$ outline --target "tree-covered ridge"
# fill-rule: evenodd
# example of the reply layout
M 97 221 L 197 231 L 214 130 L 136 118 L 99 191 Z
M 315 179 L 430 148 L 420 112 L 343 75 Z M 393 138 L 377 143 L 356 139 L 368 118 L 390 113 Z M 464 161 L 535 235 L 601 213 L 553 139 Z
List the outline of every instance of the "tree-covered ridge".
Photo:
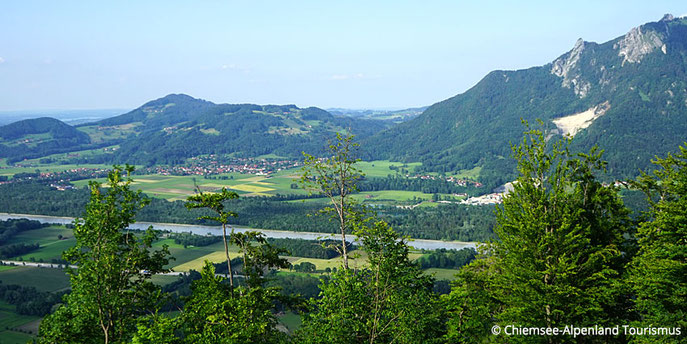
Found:
M 88 157 L 89 162 L 104 163 L 116 163 L 125 162 L 149 165 L 183 163 L 187 158 L 204 154 L 232 154 L 238 157 L 253 157 L 268 154 L 289 157 L 299 157 L 302 151 L 320 152 L 324 150 L 327 139 L 337 132 L 351 132 L 363 137 L 368 137 L 390 126 L 391 122 L 375 120 L 333 116 L 326 111 L 315 107 L 301 108 L 291 105 L 218 104 L 181 94 L 172 94 L 149 102 L 125 114 L 92 123 L 88 123 L 73 127 L 55 119 L 45 118 L 26 120 L 0 127 L 0 158 L 6 157 L 11 162 L 41 157 L 53 154 L 119 145 L 106 154 L 102 153 Z
M 16 160 L 26 158 L 33 158 L 46 155 L 77 150 L 87 145 L 91 142 L 88 135 L 61 121 L 53 118 L 45 117 L 40 118 L 30 119 L 15 122 L 4 126 L 0 126 L 0 158 L 15 158 Z
M 187 158 L 203 154 L 234 154 L 241 157 L 251 157 L 269 154 L 291 157 L 299 157 L 302 151 L 323 151 L 323 143 L 336 132 L 350 131 L 365 137 L 384 129 L 388 124 L 381 121 L 335 117 L 322 109 L 311 107 L 303 109 L 293 105 L 217 104 L 183 95 L 174 94 L 149 102 L 126 114 L 91 124 L 81 126 L 80 130 L 91 133 L 96 136 L 109 132 L 114 138 L 114 132 L 126 132 L 126 138 L 121 140 L 120 147 L 112 159 L 150 165 L 182 163 Z
M 687 19 L 667 17 L 659 22 L 646 24 L 621 37 L 602 44 L 579 41 L 573 49 L 547 65 L 514 71 L 493 71 L 468 91 L 433 105 L 419 117 L 391 128 L 366 140 L 362 140 L 363 146 L 375 158 L 405 159 L 405 161 L 421 161 L 427 170 L 446 172 L 483 166 L 481 178 L 489 184 L 507 181 L 502 173 L 492 173 L 502 170 L 504 164 L 509 163 L 509 143 L 517 141 L 521 133 L 520 118 L 530 121 L 541 118 L 552 131 L 558 130 L 551 120 L 586 111 L 607 102 L 608 109 L 586 129 L 579 131 L 571 147 L 584 152 L 596 144 L 605 150 L 609 176 L 615 178 L 628 178 L 638 176 L 638 168 L 648 169 L 651 157 L 670 151 L 687 139 L 687 72 L 685 68 L 687 60 Z M 512 165 L 508 170 L 514 178 Z M 654 45 L 646 46 L 648 40 Z

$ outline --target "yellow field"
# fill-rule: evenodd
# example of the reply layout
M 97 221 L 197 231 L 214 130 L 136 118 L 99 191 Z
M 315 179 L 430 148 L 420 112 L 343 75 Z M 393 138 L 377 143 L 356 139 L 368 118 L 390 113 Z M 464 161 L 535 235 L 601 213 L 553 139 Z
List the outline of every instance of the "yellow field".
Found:
M 263 193 L 275 190 L 274 188 L 271 188 L 253 185 L 245 184 L 241 184 L 239 185 L 234 185 L 229 187 L 232 189 L 253 193 Z
M 252 177 L 240 179 L 241 182 L 259 182 L 266 179 L 264 176 L 255 176 L 253 177 Z
M 174 271 L 188 271 L 193 270 L 200 271 L 205 264 L 205 260 L 215 263 L 223 262 L 226 261 L 226 256 L 224 252 L 218 251 L 206 255 L 196 259 L 177 266 L 173 267 Z M 229 252 L 230 257 L 231 259 L 235 258 L 239 256 L 239 254 L 234 252 Z
M 135 179 L 134 183 L 157 183 L 165 180 L 156 180 L 146 179 L 138 178 L 136 179 Z

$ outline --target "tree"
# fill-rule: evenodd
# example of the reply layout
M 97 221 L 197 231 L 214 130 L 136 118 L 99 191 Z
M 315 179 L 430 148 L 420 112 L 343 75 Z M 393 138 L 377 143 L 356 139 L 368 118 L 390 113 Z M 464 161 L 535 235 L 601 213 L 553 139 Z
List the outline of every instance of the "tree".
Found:
M 247 264 L 253 271 L 248 278 L 247 287 L 242 286 L 236 287 L 237 293 L 232 292 L 231 286 L 226 284 L 224 277 L 216 276 L 214 266 L 207 261 L 201 273 L 201 279 L 193 282 L 192 287 L 192 294 L 186 302 L 181 316 L 186 342 L 195 343 L 278 343 L 284 339 L 284 335 L 276 327 L 278 322 L 272 311 L 274 307 L 275 301 L 282 299 L 278 288 L 265 286 L 259 283 L 265 280 L 261 277 L 257 277 L 257 271 L 262 271 L 275 262 L 262 264 L 263 257 L 273 257 L 273 252 L 269 252 L 269 246 L 261 249 L 252 246 L 258 251 L 264 251 L 256 255 L 253 250 L 246 254 Z
M 676 155 L 668 154 L 666 158 L 658 158 L 653 162 L 660 167 L 651 175 L 643 173 L 634 185 L 646 193 L 651 206 L 647 219 L 639 225 L 637 236 L 640 250 L 633 260 L 629 280 L 636 296 L 636 309 L 642 318 L 635 324 L 640 328 L 649 327 L 683 328 L 681 336 L 653 336 L 634 336 L 633 341 L 647 343 L 687 343 L 687 258 L 687 146 L 682 146 Z
M 489 335 L 492 324 L 492 320 L 501 308 L 501 304 L 496 297 L 494 278 L 500 273 L 495 263 L 495 257 L 491 256 L 480 259 L 460 270 L 452 284 L 452 291 L 447 295 L 442 296 L 442 300 L 445 304 L 448 318 L 446 339 L 451 343 L 475 343 L 484 342 Z
M 619 281 L 629 258 L 622 252 L 626 241 L 623 236 L 632 228 L 628 213 L 614 187 L 603 186 L 593 175 L 605 166 L 600 153 L 593 149 L 590 153 L 573 156 L 568 149 L 569 140 L 559 141 L 548 147 L 543 132 L 536 130 L 528 130 L 520 146 L 512 147 L 518 166 L 519 176 L 512 192 L 504 197 L 503 206 L 497 212 L 497 224 L 494 230 L 499 239 L 483 248 L 483 253 L 491 257 L 488 265 L 480 260 L 471 264 L 466 272 L 461 274 L 461 284 L 454 286 L 454 299 L 467 304 L 490 300 L 479 305 L 492 305 L 492 309 L 480 310 L 477 314 L 491 314 L 490 318 L 498 324 L 518 324 L 530 327 L 547 328 L 562 327 L 572 324 L 579 326 L 613 326 L 626 322 L 630 303 Z M 525 341 L 564 342 L 573 338 L 545 337 L 508 337 L 509 342 Z M 448 332 L 459 332 L 481 328 L 467 321 L 452 321 L 452 326 L 463 326 L 458 328 L 450 328 Z M 473 280 L 484 284 L 484 292 L 477 292 L 470 284 Z M 461 305 L 453 304 L 449 308 L 460 309 Z M 482 337 L 490 336 L 482 332 Z
M 147 312 L 154 312 L 160 299 L 159 288 L 149 281 L 150 275 L 167 271 L 164 267 L 169 261 L 169 252 L 166 245 L 161 249 L 152 251 L 152 244 L 158 237 L 158 233 L 151 228 L 138 235 L 128 230 L 129 225 L 134 222 L 136 213 L 150 201 L 139 192 L 134 192 L 129 188 L 133 180 L 129 177 L 134 168 L 128 165 L 123 169 L 116 165 L 108 175 L 108 187 L 105 192 L 97 182 L 89 182 L 91 196 L 83 218 L 74 221 L 74 234 L 76 245 L 63 253 L 63 259 L 78 266 L 78 270 L 68 269 L 72 291 L 64 299 L 64 304 L 42 321 L 40 328 L 40 342 L 120 343 L 128 341 L 134 331 L 137 318 Z
M 233 289 L 234 285 L 233 274 L 228 248 L 228 244 L 230 240 L 227 239 L 227 234 L 226 229 L 229 217 L 237 217 L 238 215 L 234 212 L 225 210 L 224 202 L 231 199 L 235 199 L 239 197 L 237 193 L 228 191 L 223 187 L 220 193 L 203 193 L 198 186 L 197 188 L 198 194 L 194 195 L 188 197 L 185 206 L 189 209 L 206 208 L 218 214 L 215 216 L 201 216 L 197 219 L 207 219 L 216 221 L 221 223 L 223 232 L 223 240 L 227 265 L 227 269 L 231 288 Z M 231 227 L 230 239 L 234 234 L 234 228 Z
M 346 237 L 346 233 L 351 230 L 352 224 L 360 215 L 355 206 L 355 202 L 349 196 L 358 190 L 356 183 L 363 178 L 362 172 L 353 165 L 360 160 L 353 157 L 354 151 L 359 145 L 353 142 L 354 135 L 343 136 L 337 132 L 336 142 L 329 144 L 329 151 L 332 155 L 328 158 L 320 159 L 308 154 L 304 153 L 305 159 L 301 181 L 304 189 L 313 190 L 329 198 L 332 206 L 326 208 L 322 211 L 331 215 L 338 220 L 342 243 L 339 251 L 342 256 L 344 269 L 348 269 L 348 253 Z
M 400 237 L 384 221 L 379 221 L 369 226 L 358 224 L 355 232 L 362 244 L 361 249 L 367 253 L 370 266 L 356 271 L 345 269 L 332 273 L 331 278 L 321 284 L 321 298 L 312 302 L 314 310 L 304 316 L 302 328 L 298 331 L 295 340 L 300 343 L 429 343 L 440 340 L 442 333 L 441 313 L 437 295 L 433 293 L 433 278 L 422 273 L 418 266 L 410 261 L 408 257 L 409 248 L 405 238 Z
M 287 249 L 278 248 L 268 243 L 266 238 L 263 233 L 255 231 L 247 231 L 242 233 L 234 233 L 231 238 L 232 242 L 238 246 L 243 260 L 243 266 L 244 278 L 246 278 L 246 287 L 251 288 L 260 287 L 264 285 L 265 281 L 264 276 L 265 271 L 274 268 L 288 268 L 290 264 L 287 259 L 279 257 L 280 254 L 287 254 Z

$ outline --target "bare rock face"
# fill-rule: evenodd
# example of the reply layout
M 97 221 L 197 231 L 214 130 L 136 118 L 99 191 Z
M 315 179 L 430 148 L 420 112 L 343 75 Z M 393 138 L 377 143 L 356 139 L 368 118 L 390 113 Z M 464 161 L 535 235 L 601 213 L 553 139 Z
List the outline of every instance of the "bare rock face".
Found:
M 664 54 L 667 52 L 666 46 L 663 42 L 660 34 L 652 30 L 642 31 L 641 27 L 635 27 L 619 41 L 614 45 L 614 49 L 618 49 L 618 56 L 623 57 L 623 65 L 626 63 L 640 63 L 642 58 L 646 55 L 658 49 L 662 50 Z
M 663 18 L 662 17 L 661 21 L 670 21 L 675 19 L 675 17 L 671 14 L 665 14 Z
M 553 62 L 552 66 L 551 73 L 555 75 L 563 78 L 562 86 L 568 88 L 572 87 L 576 95 L 577 95 L 581 98 L 585 97 L 591 87 L 591 84 L 580 79 L 580 76 L 576 69 L 582 53 L 585 48 L 585 43 L 581 38 L 578 39 L 573 48 L 569 53 L 562 56 Z

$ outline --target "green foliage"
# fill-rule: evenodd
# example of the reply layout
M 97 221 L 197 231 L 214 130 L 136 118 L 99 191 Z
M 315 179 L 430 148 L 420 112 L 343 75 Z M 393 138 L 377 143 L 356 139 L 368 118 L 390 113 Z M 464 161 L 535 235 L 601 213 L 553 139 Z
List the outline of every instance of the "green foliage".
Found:
M 240 233 L 232 233 L 231 240 L 238 248 L 243 260 L 243 272 L 246 279 L 246 285 L 250 288 L 260 287 L 265 283 L 264 276 L 265 271 L 274 268 L 288 268 L 290 265 L 286 259 L 278 256 L 287 252 L 285 249 L 272 246 L 261 232 L 253 231 L 247 231 Z
M 544 120 L 549 128 L 554 128 L 553 119 L 583 112 L 607 101 L 610 105 L 608 111 L 575 136 L 572 147 L 575 151 L 585 152 L 597 145 L 604 149 L 610 178 L 635 178 L 639 168 L 650 168 L 650 159 L 657 154 L 665 154 L 684 141 L 687 130 L 687 94 L 683 91 L 687 85 L 686 55 L 687 23 L 682 19 L 645 24 L 641 28 L 642 35 L 656 34 L 669 49 L 664 54 L 659 48 L 642 57 L 641 63 L 624 62 L 617 49 L 619 38 L 600 44 L 585 42 L 582 49 L 572 58 L 569 51 L 560 57 L 569 69 L 565 77 L 569 87 L 563 86 L 565 79 L 552 73 L 553 64 L 514 71 L 497 70 L 488 74 L 472 88 L 463 93 L 432 105 L 416 118 L 398 125 L 362 141 L 365 150 L 371 158 L 423 162 L 422 168 L 430 171 L 449 172 L 481 166 L 480 181 L 491 188 L 513 180 L 515 169 L 508 158 L 510 142 L 517 142 L 521 134 L 520 117 L 532 121 L 538 118 Z M 575 87 L 589 84 L 589 90 L 584 94 L 574 92 Z
M 301 343 L 430 343 L 439 339 L 442 329 L 439 306 L 436 294 L 432 292 L 433 282 L 431 277 L 423 275 L 421 270 L 408 259 L 408 247 L 406 242 L 385 223 L 380 221 L 369 226 L 358 224 L 356 234 L 361 242 L 361 249 L 367 253 L 369 261 L 369 267 L 357 271 L 342 269 L 331 275 L 331 279 L 322 283 L 321 299 L 313 301 L 314 310 L 304 316 L 302 327 L 297 333 L 295 341 Z
M 401 209 L 394 206 L 387 206 L 375 208 L 381 218 L 388 222 L 401 234 L 422 239 L 474 241 L 486 241 L 493 237 L 492 229 L 495 223 L 494 206 L 473 206 L 458 204 L 448 204 L 437 207 L 417 207 L 413 209 Z M 229 201 L 227 205 L 242 216 L 228 219 L 230 224 L 250 227 L 303 232 L 336 233 L 338 229 L 336 223 L 330 222 L 327 216 L 307 216 L 318 211 L 322 205 L 314 202 L 285 202 L 291 198 L 282 197 L 246 197 Z M 5 212 L 61 216 L 78 216 L 88 200 L 88 190 L 55 190 L 46 185 L 34 183 L 20 185 L 0 185 L 0 210 Z M 169 201 L 153 198 L 150 204 L 141 210 L 136 217 L 140 221 L 208 225 L 212 225 L 213 221 L 196 219 L 200 215 L 213 213 L 199 209 L 190 212 L 185 210 L 183 201 Z
M 278 291 L 272 288 L 238 288 L 240 296 L 234 296 L 229 285 L 222 282 L 223 278 L 215 276 L 214 269 L 211 264 L 207 263 L 201 272 L 201 279 L 194 282 L 192 286 L 193 294 L 186 303 L 182 316 L 186 341 L 193 343 L 249 343 L 253 342 L 268 343 L 279 343 L 284 336 L 276 329 L 277 321 L 276 317 L 272 314 L 273 300 L 278 297 Z
M 148 165 L 161 164 L 178 164 L 193 156 L 204 154 L 234 154 L 245 157 L 253 157 L 269 154 L 287 157 L 297 157 L 303 151 L 322 153 L 321 143 L 336 132 L 349 128 L 360 135 L 368 136 L 385 128 L 387 124 L 381 121 L 334 117 L 326 111 L 316 108 L 301 109 L 293 105 L 276 106 L 272 105 L 263 106 L 251 104 L 216 104 L 181 94 L 174 94 L 149 102 L 127 114 L 97 122 L 101 126 L 128 125 L 138 123 L 133 134 L 121 143 L 121 147 L 111 159 Z
M 495 278 L 500 272 L 495 257 L 483 257 L 460 270 L 452 284 L 451 292 L 447 295 L 442 296 L 442 301 L 446 307 L 447 317 L 447 333 L 445 337 L 449 343 L 475 343 L 487 341 L 490 337 L 490 332 L 494 317 L 502 309 L 502 305 L 497 296 L 498 291 L 495 287 Z
M 68 124 L 53 118 L 44 117 L 40 118 L 23 120 L 0 127 L 0 158 L 9 158 L 8 161 L 11 162 L 34 158 L 64 152 L 79 150 L 91 142 L 89 137 Z
M 337 132 L 335 142 L 329 144 L 330 157 L 321 159 L 303 152 L 305 157 L 304 166 L 302 170 L 301 183 L 304 189 L 322 194 L 330 200 L 331 206 L 324 208 L 321 212 L 330 214 L 338 223 L 341 236 L 341 246 L 338 247 L 342 256 L 344 269 L 348 269 L 348 258 L 346 234 L 358 218 L 362 215 L 350 195 L 358 190 L 357 183 L 365 176 L 353 165 L 360 160 L 354 157 L 355 151 L 359 145 L 353 141 L 354 135 L 344 136 Z
M 633 337 L 634 342 L 643 343 L 686 343 L 687 313 L 687 146 L 681 146 L 679 154 L 669 154 L 664 158 L 658 158 L 653 162 L 660 168 L 651 175 L 644 173 L 635 185 L 646 192 L 651 205 L 648 219 L 640 224 L 637 235 L 639 246 L 639 252 L 633 261 L 629 280 L 636 295 L 636 308 L 642 318 L 635 324 L 639 327 L 682 327 L 682 335 L 678 337 Z
M 226 229 L 229 217 L 235 217 L 239 216 L 235 212 L 229 211 L 225 211 L 225 206 L 223 202 L 240 197 L 236 192 L 229 192 L 224 186 L 220 193 L 202 193 L 198 187 L 198 194 L 196 195 L 189 196 L 185 205 L 188 209 L 196 209 L 201 208 L 208 209 L 216 213 L 216 216 L 203 215 L 197 218 L 199 219 L 212 220 L 218 222 L 222 225 L 223 233 L 223 240 L 227 264 L 227 270 L 229 275 L 230 285 L 233 289 L 234 284 L 232 267 L 228 249 L 229 245 Z M 232 226 L 229 240 L 233 239 L 234 234 L 234 230 Z
M 333 240 L 329 240 L 317 241 L 300 239 L 282 238 L 268 238 L 267 241 L 274 246 L 284 248 L 289 256 L 312 258 L 328 259 L 335 258 L 339 254 L 331 246 L 337 243 Z M 349 247 L 349 251 L 354 249 L 351 244 Z
M 108 175 L 108 188 L 104 191 L 97 182 L 90 183 L 91 198 L 83 218 L 75 221 L 74 235 L 76 239 L 76 245 L 64 253 L 63 258 L 70 263 L 78 266 L 78 270 L 69 270 L 72 292 L 65 297 L 63 305 L 41 323 L 40 334 L 42 342 L 128 342 L 135 329 L 136 317 L 146 311 L 154 310 L 160 297 L 159 289 L 148 280 L 150 275 L 166 271 L 163 267 L 169 263 L 167 246 L 151 252 L 152 243 L 157 239 L 157 233 L 151 228 L 138 236 L 126 230 L 133 221 L 137 211 L 147 204 L 148 200 L 130 189 L 132 179 L 128 176 L 134 169 L 128 165 L 125 170 L 116 165 Z
M 416 263 L 419 264 L 422 269 L 433 268 L 441 268 L 458 269 L 463 266 L 468 264 L 475 259 L 476 252 L 472 247 L 459 250 L 454 250 L 440 249 L 432 251 L 416 260 Z
M 15 305 L 17 314 L 42 316 L 47 315 L 55 304 L 59 303 L 64 292 L 60 293 L 42 292 L 33 287 L 13 284 L 0 284 L 0 299 L 10 304 Z
M 459 277 L 467 284 L 455 286 L 451 310 L 460 310 L 464 305 L 494 299 L 481 305 L 496 305 L 493 309 L 478 308 L 469 312 L 467 319 L 453 321 L 451 326 L 464 326 L 450 329 L 450 333 L 484 330 L 485 326 L 475 323 L 476 316 L 482 316 L 488 312 L 498 324 L 520 324 L 533 327 L 562 327 L 572 324 L 579 326 L 615 326 L 628 317 L 629 303 L 619 280 L 628 259 L 622 250 L 625 244 L 624 235 L 632 229 L 627 210 L 624 206 L 615 188 L 604 186 L 594 178 L 594 172 L 604 166 L 599 154 L 594 151 L 587 155 L 572 156 L 565 142 L 556 142 L 548 149 L 542 131 L 530 130 L 526 134 L 522 144 L 512 150 L 518 162 L 519 177 L 513 191 L 504 198 L 503 208 L 498 211 L 495 231 L 501 241 L 491 243 L 486 252 L 492 256 L 488 262 L 475 262 Z M 538 339 L 512 337 L 513 341 L 546 341 L 545 336 Z M 474 288 L 476 281 L 484 284 L 485 292 Z M 568 341 L 572 338 L 558 337 L 556 341 Z M 488 337 L 488 333 L 481 332 L 480 338 Z
M 190 246 L 194 246 L 198 247 L 211 245 L 222 239 L 218 236 L 198 235 L 190 233 L 178 233 L 170 235 L 176 244 L 182 245 L 185 247 Z

